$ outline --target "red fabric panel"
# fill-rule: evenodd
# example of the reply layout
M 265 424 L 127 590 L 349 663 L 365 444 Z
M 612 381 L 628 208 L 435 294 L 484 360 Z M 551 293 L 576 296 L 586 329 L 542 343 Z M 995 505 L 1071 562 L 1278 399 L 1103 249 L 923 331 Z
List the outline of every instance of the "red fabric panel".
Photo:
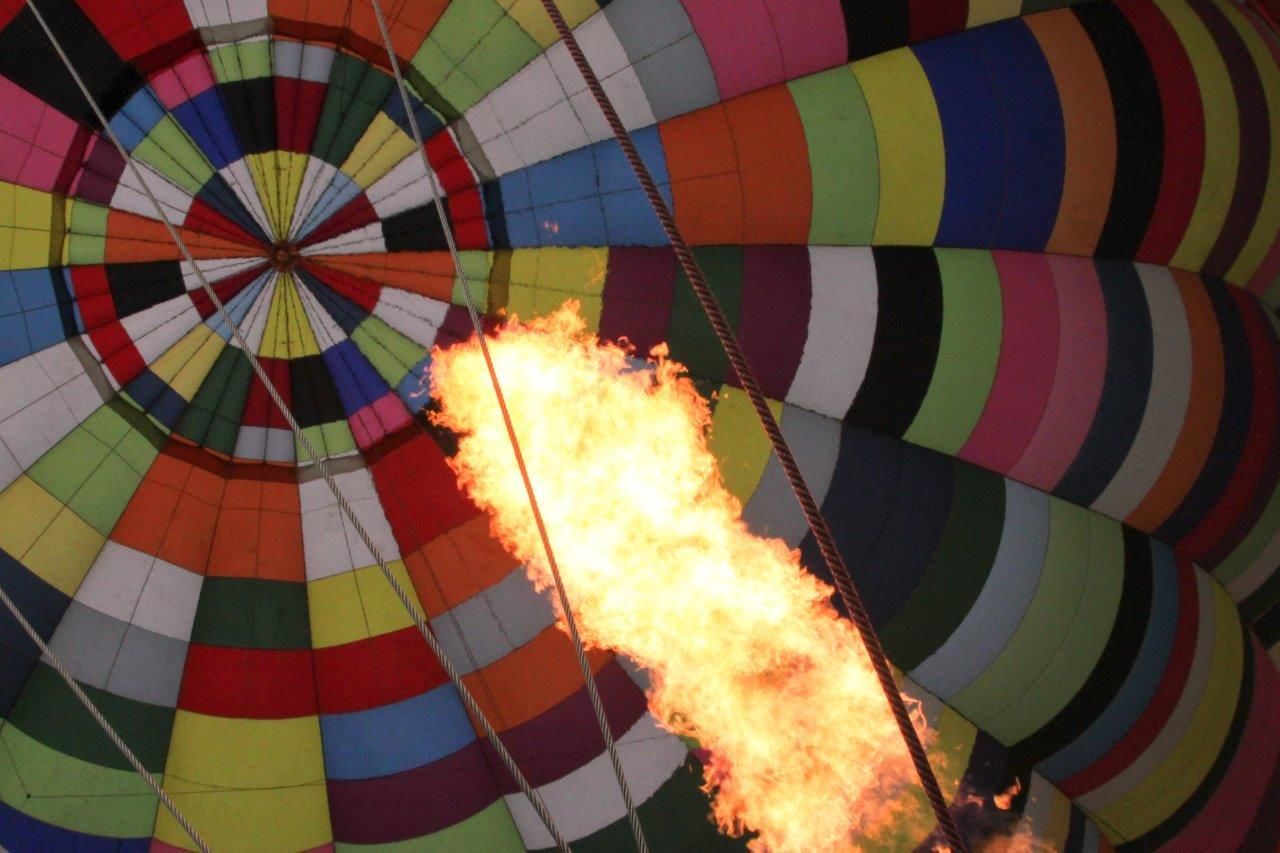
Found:
M 448 465 L 444 454 L 433 438 L 422 429 L 405 429 L 380 444 L 367 456 L 379 497 L 402 554 L 411 552 L 474 516 L 480 511 L 458 487 L 456 474 Z
M 188 650 L 179 706 L 186 710 L 222 717 L 260 719 L 282 719 L 315 715 L 317 711 L 316 688 L 312 670 L 312 653 L 308 650 L 272 650 L 208 646 L 192 643 Z
M 180 57 L 200 47 L 200 41 L 182 0 L 78 0 L 78 4 L 119 55 L 132 63 L 145 75 L 171 64 Z
M 466 187 L 474 187 L 477 183 L 476 177 L 461 152 L 452 134 L 444 130 L 425 142 L 425 146 L 428 160 L 435 171 L 445 192 L 450 194 Z
M 378 215 L 366 196 L 362 193 L 344 206 L 310 232 L 299 244 L 304 247 L 335 237 L 358 228 L 379 221 Z
M 378 301 L 382 288 L 377 282 L 367 279 L 321 264 L 309 262 L 304 257 L 300 268 L 311 274 L 342 296 L 367 312 L 372 312 Z
M 216 282 L 211 282 L 212 287 L 224 305 L 247 286 L 268 268 L 263 264 Z M 207 319 L 216 313 L 216 308 L 202 287 L 188 292 L 192 302 L 196 307 L 202 319 Z
M 256 374 L 253 374 L 242 420 L 243 425 L 288 429 L 288 425 L 278 408 L 269 396 L 265 387 Z M 258 360 L 271 380 L 274 386 L 287 406 L 291 406 L 291 388 L 289 364 L 288 360 L 259 356 Z
M 117 382 L 122 385 L 134 378 L 145 368 L 145 362 L 128 334 L 118 321 L 114 301 L 111 295 L 105 269 L 100 266 L 79 266 L 71 268 L 72 287 L 79 311 L 87 333 L 102 360 Z
M 309 154 L 325 97 L 327 87 L 324 83 L 277 76 L 275 80 L 277 139 L 281 150 Z
M 1150 0 L 1133 0 L 1117 5 L 1128 19 L 1145 48 L 1157 81 L 1164 121 L 1164 155 L 1160 191 L 1145 238 L 1137 253 L 1137 260 L 1166 264 L 1175 253 L 1189 223 L 1200 193 L 1205 141 L 1204 115 L 1195 74 L 1187 54 L 1169 21 Z
M 260 247 L 261 241 L 252 236 L 248 232 L 197 197 L 192 203 L 184 220 L 183 227 L 200 233 L 228 240 L 252 247 Z
M 968 0 L 909 0 L 909 34 L 910 44 L 965 30 L 968 13 Z
M 329 714 L 353 712 L 386 705 L 420 695 L 446 682 L 447 678 L 415 626 L 398 631 L 347 644 L 314 650 L 316 688 L 320 713 Z

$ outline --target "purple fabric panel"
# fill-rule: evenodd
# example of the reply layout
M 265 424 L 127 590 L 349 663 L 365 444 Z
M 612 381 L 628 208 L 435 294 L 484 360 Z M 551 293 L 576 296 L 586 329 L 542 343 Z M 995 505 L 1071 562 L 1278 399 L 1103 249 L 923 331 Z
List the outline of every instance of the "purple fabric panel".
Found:
M 670 318 L 676 274 L 676 259 L 668 248 L 612 248 L 609 253 L 600 330 L 601 337 L 610 341 L 625 337 L 635 345 L 637 354 L 643 358 L 654 344 L 664 341 Z

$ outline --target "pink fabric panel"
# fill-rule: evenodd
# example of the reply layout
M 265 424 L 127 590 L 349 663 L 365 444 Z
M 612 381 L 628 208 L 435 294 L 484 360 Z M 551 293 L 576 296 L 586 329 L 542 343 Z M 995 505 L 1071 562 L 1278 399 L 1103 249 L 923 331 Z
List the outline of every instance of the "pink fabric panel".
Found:
M 1102 392 L 1108 345 L 1105 306 L 1095 268 L 1089 258 L 1046 255 L 1056 290 L 1059 321 L 1059 352 L 1050 394 L 1039 425 L 1021 457 L 1009 471 L 1008 476 L 1045 491 L 1051 491 L 1074 460 L 1092 424 Z
M 41 102 L 33 95 L 5 78 L 0 78 L 0 112 L 4 117 L 3 127 L 0 131 L 0 180 L 43 191 L 53 190 L 68 149 L 73 141 L 77 125 L 73 120 Z
M 1280 751 L 1280 727 L 1275 724 L 1275 710 L 1280 703 L 1280 675 L 1268 659 L 1266 649 L 1250 634 L 1253 649 L 1255 684 L 1248 721 L 1229 768 L 1207 804 L 1199 812 L 1194 821 L 1166 845 L 1162 850 L 1192 853 L 1209 850 L 1236 850 L 1245 838 L 1267 791 L 1267 786 Z
M 723 100 L 772 85 L 784 79 L 784 65 L 779 38 L 764 0 L 682 0 L 710 62 Z
M 393 392 L 389 392 L 373 403 L 372 408 L 375 415 L 386 433 L 391 433 L 404 427 L 411 421 L 412 417 L 398 396 Z
M 1059 320 L 1054 279 L 1048 261 L 1044 256 L 1029 253 L 996 251 L 993 255 L 1001 284 L 1002 304 L 1002 339 L 995 377 L 982 414 L 968 440 L 957 455 L 962 459 L 999 473 L 1006 473 L 1016 464 L 1034 435 L 1044 413 L 1053 384 L 1058 357 Z
M 848 47 L 843 13 L 839 0 L 765 0 L 781 45 L 784 74 L 787 80 L 846 64 L 848 60 Z
M 154 76 L 150 82 L 153 89 L 166 108 L 172 110 L 214 86 L 214 77 L 205 54 L 197 53 L 190 56 L 173 67 Z

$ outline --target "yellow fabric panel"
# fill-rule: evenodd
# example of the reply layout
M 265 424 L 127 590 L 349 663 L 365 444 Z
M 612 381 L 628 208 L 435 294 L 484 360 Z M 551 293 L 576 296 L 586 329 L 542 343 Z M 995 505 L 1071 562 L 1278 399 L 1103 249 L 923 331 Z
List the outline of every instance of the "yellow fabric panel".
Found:
M 47 268 L 50 263 L 50 228 L 53 212 L 52 197 L 47 193 L 0 181 L 0 269 L 20 269 Z
M 275 223 L 277 236 L 287 234 L 294 218 L 309 160 L 309 155 L 278 150 L 271 153 L 273 162 L 278 203 L 279 221 Z
M 539 0 L 497 0 L 498 5 L 504 9 L 510 17 L 544 49 L 559 39 L 551 21 Z M 575 27 L 600 9 L 598 4 L 592 0 L 558 0 L 557 4 L 563 16 L 570 27 Z
M 1224 589 L 1216 584 L 1210 584 L 1213 596 L 1214 639 L 1209 680 L 1185 734 L 1168 757 L 1138 785 L 1096 814 L 1103 822 L 1126 838 L 1136 838 L 1163 822 L 1193 794 L 1211 768 L 1225 741 L 1239 697 L 1239 689 L 1244 663 L 1243 639 L 1237 611 Z
M 757 421 L 757 416 L 745 391 L 726 385 L 721 387 L 713 416 L 709 446 L 720 463 L 721 472 L 726 488 L 745 504 L 760 482 L 772 451 L 769 441 Z M 769 405 L 776 419 L 782 420 L 782 403 L 770 400 Z
M 185 336 L 163 353 L 149 366 L 152 372 L 186 399 L 191 399 L 221 350 L 221 338 L 213 333 L 212 329 L 206 325 L 200 324 L 188 332 Z
M 898 49 L 853 63 L 851 67 L 865 94 L 876 133 L 880 172 L 879 208 L 873 240 L 876 245 L 932 245 L 941 217 L 945 186 L 945 157 L 941 123 L 933 93 L 923 69 L 913 53 L 906 49 Z
M 258 198 L 262 203 L 268 218 L 268 223 L 277 236 L 283 233 L 281 212 L 282 208 L 279 182 L 276 170 L 275 151 L 266 153 L 255 153 L 246 155 L 245 161 L 254 183 Z
M 27 476 L 22 475 L 0 494 L 0 515 L 6 522 L 0 526 L 0 546 L 34 573 L 69 597 L 73 596 L 105 542 L 104 537 Z
M 363 135 L 339 170 L 352 178 L 361 189 L 366 189 L 406 158 L 414 153 L 415 145 L 411 137 L 384 113 L 379 112 L 371 122 Z
M 1169 265 L 1195 271 L 1202 268 L 1225 222 L 1234 193 L 1239 159 L 1239 121 L 1234 93 L 1225 64 L 1208 30 L 1184 0 L 1156 0 L 1158 6 L 1172 24 L 1191 61 L 1202 99 L 1206 129 L 1204 166 L 1200 191 L 1187 231 Z
M 991 22 L 1019 16 L 1021 12 L 1021 0 L 970 0 L 966 25 L 967 29 Z
M 166 769 L 167 789 L 178 805 L 205 836 L 213 850 L 308 850 L 331 842 L 319 717 L 264 720 L 219 718 L 179 709 L 176 713 Z M 191 840 L 161 806 L 156 812 L 155 836 L 162 842 L 189 848 Z
M 279 277 L 276 284 L 258 355 L 263 357 L 280 358 L 295 358 L 319 354 L 319 348 L 297 292 L 296 284 L 291 275 L 286 274 Z
M 1261 207 L 1248 240 L 1226 275 L 1227 280 L 1243 285 L 1251 278 L 1261 263 L 1280 230 L 1280 69 L 1256 30 L 1232 3 L 1221 3 L 1219 7 L 1242 37 L 1261 79 L 1267 105 L 1271 135 L 1271 153 L 1268 176 Z
M 549 314 L 569 299 L 577 299 L 581 304 L 581 313 L 591 331 L 598 331 L 602 308 L 602 298 L 608 263 L 608 250 L 601 248 L 541 248 L 513 251 L 511 257 L 507 312 L 524 318 Z
M 313 648 L 320 648 L 341 645 L 411 627 L 413 623 L 376 565 L 350 572 L 346 572 L 309 582 L 307 588 Z M 402 561 L 396 559 L 389 564 L 395 576 L 411 595 L 414 588 Z

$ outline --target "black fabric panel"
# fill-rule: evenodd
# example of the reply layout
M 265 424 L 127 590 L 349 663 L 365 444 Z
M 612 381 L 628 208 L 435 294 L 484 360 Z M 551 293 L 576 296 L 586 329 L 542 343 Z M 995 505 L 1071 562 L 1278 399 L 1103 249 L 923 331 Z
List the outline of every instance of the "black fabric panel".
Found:
M 1256 664 L 1252 641 L 1247 628 L 1242 628 L 1244 648 L 1244 667 L 1235 709 L 1224 743 L 1209 770 L 1194 792 L 1175 812 L 1146 834 L 1117 845 L 1115 850 L 1133 853 L 1159 849 L 1174 838 L 1193 821 L 1216 792 L 1237 753 L 1252 707 Z M 1267 709 L 1271 714 L 1275 709 Z
M 292 396 L 292 411 L 303 428 L 328 423 L 346 421 L 346 413 L 322 355 L 318 354 L 290 360 L 290 377 Z
M 39 10 L 107 118 L 114 115 L 142 84 L 141 76 L 117 54 L 75 3 L 70 0 L 39 0 Z M 88 103 L 58 56 L 29 8 L 25 7 L 0 34 L 0 73 L 65 114 L 101 129 Z
M 1260 639 L 1264 646 L 1269 648 L 1280 642 L 1280 601 L 1271 606 L 1269 610 L 1261 614 L 1253 624 L 1253 629 Z
M 117 317 L 123 318 L 185 293 L 180 264 L 177 260 L 141 263 L 109 264 L 105 266 L 109 287 L 115 305 Z
M 1280 605 L 1280 569 L 1273 572 L 1262 585 L 1242 601 L 1238 605 L 1242 618 L 1248 621 L 1262 618 L 1264 613 L 1271 611 L 1273 618 L 1280 619 L 1275 613 L 1275 608 Z
M 844 428 L 841 434 L 841 445 L 832 480 L 822 507 L 873 623 L 879 628 L 900 610 L 918 584 L 940 542 L 950 516 L 954 487 L 955 459 L 860 429 Z M 802 560 L 810 572 L 831 584 L 830 572 L 809 533 L 801 544 Z M 842 601 L 836 596 L 831 603 L 846 616 Z
M 224 102 L 230 114 L 235 131 L 245 153 L 263 153 L 275 150 L 277 146 L 275 103 L 275 80 L 272 76 L 219 84 Z
M 907 44 L 910 37 L 910 6 L 908 0 L 840 0 L 844 15 L 849 55 L 849 59 L 853 60 L 884 52 Z
M 222 175 L 214 174 L 201 189 L 196 198 L 244 229 L 247 233 L 266 244 L 273 242 L 272 238 L 266 234 Z
M 1163 114 L 1156 79 L 1141 42 L 1122 11 L 1112 3 L 1090 2 L 1071 7 L 1093 43 L 1104 68 L 1115 109 L 1117 152 L 1115 179 L 1108 214 L 1096 248 L 1098 256 L 1124 259 L 1134 259 L 1148 227 L 1158 198 L 1163 164 Z
M 77 320 L 75 309 L 75 300 L 71 292 L 68 279 L 69 271 L 63 267 L 55 267 L 50 269 L 50 276 L 63 331 L 66 338 L 74 337 L 84 331 Z
M 1076 695 L 1046 725 L 1011 747 L 1018 764 L 1033 766 L 1072 742 L 1089 728 L 1106 709 L 1129 676 L 1148 626 L 1152 601 L 1153 571 L 1150 541 L 1147 536 L 1127 526 L 1123 526 L 1125 566 L 1118 612 L 1106 645 L 1094 668 Z
M 1077 456 L 1052 492 L 1086 508 L 1102 493 L 1123 463 L 1135 438 L 1148 402 L 1153 362 L 1153 332 L 1145 296 L 1136 268 L 1130 263 L 1098 260 L 1095 264 L 1099 275 L 1107 317 L 1107 360 L 1101 397 L 1093 422 Z
M 1248 833 L 1240 847 L 1239 851 L 1271 851 L 1280 849 L 1280 762 L 1277 762 L 1274 768 L 1261 804 L 1255 814 Z
M 878 280 L 878 311 L 873 347 L 864 381 L 844 418 L 848 423 L 900 438 L 915 418 L 928 390 L 936 363 L 942 327 L 942 294 L 940 274 L 935 254 L 931 248 L 897 247 L 873 248 Z
M 1073 803 L 1071 807 L 1068 832 L 1064 845 L 1064 853 L 1083 853 L 1086 834 L 1086 819 L 1082 810 Z
M 434 204 L 409 209 L 383 219 L 381 223 L 387 252 L 445 250 L 447 246 L 439 217 Z
M 1161 540 L 1175 545 L 1193 529 L 1216 504 L 1228 485 L 1238 465 L 1247 439 L 1253 400 L 1253 375 L 1250 349 L 1238 308 L 1223 283 L 1206 278 L 1205 283 L 1219 325 L 1224 361 L 1225 385 L 1221 417 L 1210 453 L 1196 481 L 1179 506 L 1153 534 Z
M 490 239 L 490 246 L 495 249 L 510 248 L 510 241 L 505 222 L 505 215 L 500 182 L 494 181 L 482 185 L 484 212 Z
M 0 549 L 0 585 L 15 603 L 44 641 L 50 640 L 69 603 L 69 599 L 29 570 L 5 551 Z M 39 650 L 6 609 L 0 609 L 0 714 L 7 718 L 40 655 Z

